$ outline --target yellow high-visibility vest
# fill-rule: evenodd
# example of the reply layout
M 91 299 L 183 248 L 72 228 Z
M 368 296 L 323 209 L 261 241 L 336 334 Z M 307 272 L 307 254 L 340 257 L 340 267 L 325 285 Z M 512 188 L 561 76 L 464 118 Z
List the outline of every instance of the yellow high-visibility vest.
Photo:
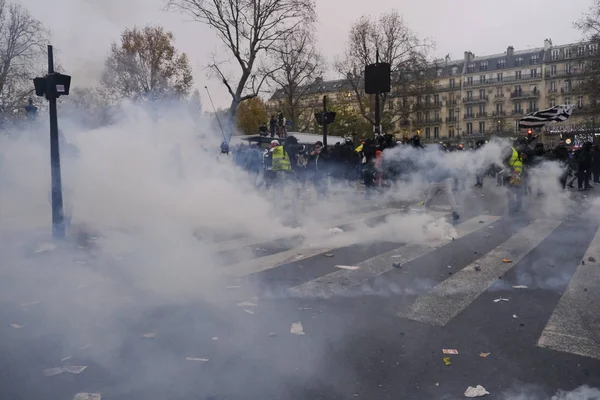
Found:
M 521 159 L 517 150 L 513 147 L 512 150 L 512 154 L 509 161 L 509 165 L 512 167 L 515 172 L 520 173 L 522 172 L 523 167 Z
M 272 156 L 272 171 L 291 171 L 292 169 L 290 160 L 288 155 L 284 150 L 283 146 L 278 146 L 273 149 Z

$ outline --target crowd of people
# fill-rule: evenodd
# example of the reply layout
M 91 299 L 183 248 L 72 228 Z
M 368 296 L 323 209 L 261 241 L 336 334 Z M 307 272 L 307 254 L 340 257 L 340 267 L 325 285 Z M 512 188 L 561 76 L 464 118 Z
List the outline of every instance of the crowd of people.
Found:
M 318 141 L 311 146 L 299 144 L 295 136 L 287 136 L 283 141 L 273 138 L 268 149 L 263 149 L 257 144 L 240 144 L 230 151 L 228 143 L 223 142 L 220 155 L 230 158 L 232 163 L 246 171 L 258 188 L 270 189 L 291 182 L 298 183 L 302 187 L 311 182 L 320 198 L 326 197 L 330 181 L 335 181 L 343 185 L 351 185 L 358 181 L 363 182 L 367 198 L 393 187 L 400 182 L 408 182 L 418 173 L 429 181 L 429 192 L 424 204 L 426 208 L 430 206 L 432 199 L 439 193 L 447 194 L 455 219 L 459 219 L 453 194 L 459 185 L 465 185 L 466 175 L 464 170 L 450 168 L 442 163 L 435 163 L 425 167 L 419 159 L 419 152 L 425 149 L 418 135 L 398 141 L 391 135 L 377 135 L 356 145 L 350 138 L 327 149 Z M 474 186 L 483 187 L 485 177 L 494 177 L 497 185 L 506 186 L 509 190 L 509 212 L 519 213 L 522 209 L 523 198 L 530 192 L 529 171 L 544 161 L 557 161 L 564 171 L 559 179 L 563 189 L 573 186 L 576 179 L 580 190 L 591 190 L 591 181 L 600 183 L 600 148 L 589 143 L 576 150 L 568 149 L 563 142 L 553 149 L 547 150 L 542 143 L 536 143 L 536 137 L 530 136 L 517 139 L 507 149 L 502 162 L 491 162 L 476 170 Z M 486 141 L 482 140 L 467 150 L 461 145 L 438 144 L 440 154 L 457 151 L 480 152 L 486 145 Z M 384 156 L 384 152 L 398 147 L 405 149 L 400 155 Z

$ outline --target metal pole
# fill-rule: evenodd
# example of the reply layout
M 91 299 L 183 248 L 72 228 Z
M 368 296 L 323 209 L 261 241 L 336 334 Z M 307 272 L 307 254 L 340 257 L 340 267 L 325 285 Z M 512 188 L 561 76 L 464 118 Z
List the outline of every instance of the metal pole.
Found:
M 52 232 L 54 238 L 60 239 L 65 237 L 65 229 L 63 209 L 63 203 L 61 173 L 58 129 L 56 96 L 53 94 L 48 95 L 49 105 L 50 131 L 50 148 L 51 170 L 52 204 L 52 221 L 53 227 Z M 53 48 L 52 45 L 48 45 L 48 74 L 54 74 Z M 54 82 L 49 76 L 50 82 Z M 55 92 L 54 88 L 51 93 Z
M 216 118 L 218 122 L 218 124 L 222 133 L 223 138 L 225 142 L 229 143 L 229 142 L 226 137 L 222 126 L 216 109 L 212 100 L 209 90 L 207 86 L 205 86 L 205 88 L 209 97 L 211 104 L 215 113 Z
M 380 134 L 380 126 L 381 122 L 380 109 L 380 95 L 379 90 L 378 90 L 375 96 L 375 102 L 376 100 L 375 109 L 375 135 Z M 380 64 L 379 63 L 379 52 L 380 51 L 376 50 L 376 65 Z
M 327 150 L 327 138 L 328 130 L 327 126 L 328 126 L 326 119 L 327 107 L 327 96 L 323 96 L 323 125 L 322 123 L 323 129 L 323 146 L 325 150 L 326 152 Z

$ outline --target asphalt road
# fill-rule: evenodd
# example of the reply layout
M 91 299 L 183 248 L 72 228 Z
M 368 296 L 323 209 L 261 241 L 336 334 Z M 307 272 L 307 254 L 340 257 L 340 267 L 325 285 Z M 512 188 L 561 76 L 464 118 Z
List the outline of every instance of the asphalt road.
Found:
M 600 318 L 595 311 L 600 303 L 600 239 L 598 222 L 587 215 L 572 214 L 559 219 L 541 217 L 535 202 L 529 205 L 529 214 L 514 218 L 505 217 L 505 201 L 496 188 L 485 188 L 466 195 L 452 238 L 424 244 L 406 244 L 390 235 L 388 240 L 368 244 L 357 242 L 334 248 L 308 249 L 296 237 L 219 252 L 222 274 L 209 283 L 213 290 L 204 298 L 169 298 L 141 289 L 127 280 L 112 284 L 109 299 L 101 284 L 93 288 L 73 287 L 73 279 L 63 286 L 52 279 L 52 269 L 67 262 L 80 263 L 79 269 L 91 268 L 93 257 L 75 243 L 45 253 L 31 254 L 34 244 L 5 248 L 6 260 L 21 255 L 31 261 L 16 273 L 4 271 L 0 285 L 0 400 L 43 399 L 71 399 L 78 392 L 100 393 L 105 400 L 254 399 L 308 400 L 361 399 L 462 399 L 468 386 L 483 385 L 492 399 L 549 399 L 560 390 L 572 391 L 584 385 L 600 388 Z M 43 370 L 68 365 L 88 366 L 82 373 L 44 376 Z M 403 214 L 418 205 L 393 204 L 379 207 Z M 368 214 L 364 220 L 375 227 L 387 217 Z M 24 275 L 31 279 L 32 293 L 19 290 Z M 574 193 L 573 199 L 585 209 L 588 199 Z M 304 335 L 291 333 L 293 323 L 301 323 Z M 360 229 L 349 223 L 337 225 L 347 232 Z M 112 275 L 110 266 L 103 266 L 102 274 Z M 589 392 L 585 398 L 598 399 L 600 394 Z M 443 354 L 443 349 L 456 349 L 458 354 Z M 340 269 L 337 265 L 360 267 L 354 270 Z M 441 214 L 449 212 L 440 201 Z

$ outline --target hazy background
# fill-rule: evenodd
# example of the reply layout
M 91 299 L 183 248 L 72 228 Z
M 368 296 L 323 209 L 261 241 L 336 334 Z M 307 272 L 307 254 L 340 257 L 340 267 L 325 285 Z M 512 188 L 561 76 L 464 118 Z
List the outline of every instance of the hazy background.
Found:
M 396 9 L 403 15 L 409 27 L 421 37 L 429 37 L 436 42 L 435 57 L 442 57 L 449 53 L 453 59 L 462 58 L 464 51 L 469 50 L 478 55 L 503 53 L 510 44 L 517 49 L 541 47 L 545 38 L 551 38 L 556 45 L 579 41 L 582 35 L 571 25 L 592 5 L 590 1 L 581 0 L 567 3 L 559 0 L 506 0 L 500 3 L 477 0 L 422 0 L 418 2 L 403 0 L 380 0 L 373 2 L 358 0 L 317 0 L 318 25 L 318 47 L 329 62 L 342 52 L 350 25 L 362 15 L 377 16 L 384 12 Z M 44 0 L 21 0 L 24 5 L 51 30 L 53 44 L 60 52 L 60 59 L 65 69 L 74 79 L 74 86 L 86 86 L 86 81 L 96 79 L 100 74 L 111 43 L 118 40 L 123 29 L 134 25 L 159 24 L 174 33 L 177 48 L 189 55 L 194 71 L 195 86 L 199 88 L 209 85 L 217 107 L 229 107 L 230 98 L 223 85 L 207 78 L 205 68 L 207 58 L 222 47 L 213 32 L 202 24 L 192 21 L 188 17 L 163 11 L 164 0 L 57 0 L 52 2 Z M 201 91 L 203 104 L 209 104 L 205 91 Z M 331 78 L 335 76 L 331 70 L 326 77 Z

